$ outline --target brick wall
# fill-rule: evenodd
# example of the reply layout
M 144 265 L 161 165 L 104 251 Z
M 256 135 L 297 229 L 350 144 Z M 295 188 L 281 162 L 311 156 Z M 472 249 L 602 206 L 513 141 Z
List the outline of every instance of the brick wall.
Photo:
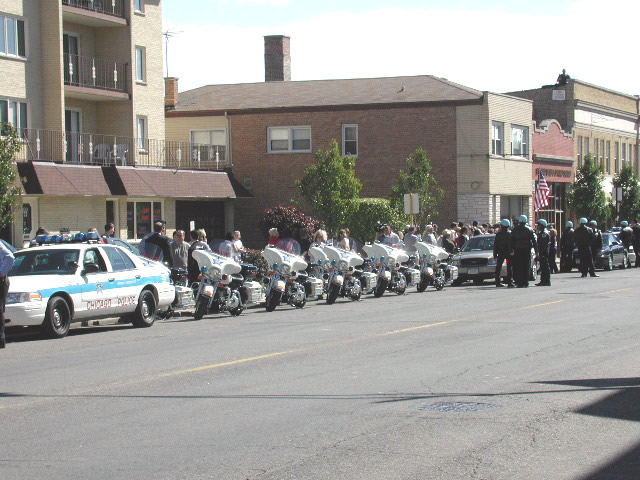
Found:
M 242 183 L 247 179 L 251 179 L 253 199 L 236 201 L 235 226 L 242 231 L 245 244 L 260 248 L 264 243 L 264 238 L 257 226 L 264 209 L 278 204 L 301 200 L 295 181 L 302 177 L 305 168 L 313 164 L 313 153 L 267 154 L 267 128 L 277 126 L 312 126 L 312 150 L 327 149 L 334 138 L 341 145 L 343 124 L 358 124 L 359 156 L 356 163 L 356 174 L 363 184 L 362 197 L 388 197 L 401 169 L 406 167 L 405 159 L 421 146 L 425 149 L 433 167 L 434 174 L 445 191 L 445 198 L 439 208 L 440 212 L 435 220 L 441 223 L 456 217 L 456 113 L 455 106 L 375 109 L 231 115 L 231 147 L 233 151 L 234 175 Z

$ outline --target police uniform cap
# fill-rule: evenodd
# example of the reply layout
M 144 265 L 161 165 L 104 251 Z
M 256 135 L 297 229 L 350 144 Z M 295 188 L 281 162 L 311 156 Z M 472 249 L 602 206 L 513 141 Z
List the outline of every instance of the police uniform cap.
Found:
M 573 222 L 569 221 L 566 222 L 566 227 L 569 228 L 573 228 Z
M 536 223 L 542 225 L 543 227 L 547 227 L 547 221 L 544 219 L 538 219 Z
M 588 224 L 588 222 L 587 218 L 583 217 L 581 217 L 579 223 L 582 224 Z
M 626 221 L 622 221 L 621 224 L 622 227 L 626 227 L 628 226 L 628 222 Z
M 510 220 L 505 218 L 501 220 L 500 225 L 504 226 L 505 227 L 510 227 L 511 225 L 511 224 Z
M 525 215 L 520 215 L 519 220 L 520 223 L 526 224 L 528 221 L 528 217 Z
M 594 226 L 597 226 L 597 222 L 594 220 L 592 220 L 588 223 Z

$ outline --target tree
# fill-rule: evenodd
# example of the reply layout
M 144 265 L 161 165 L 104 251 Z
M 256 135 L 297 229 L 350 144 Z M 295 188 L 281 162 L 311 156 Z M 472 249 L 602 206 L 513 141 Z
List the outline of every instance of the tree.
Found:
M 351 231 L 351 236 L 361 243 L 373 240 L 375 235 L 374 228 L 377 222 L 389 224 L 394 226 L 396 230 L 403 229 L 408 220 L 407 216 L 393 208 L 389 200 L 382 198 L 360 198 L 355 201 L 355 207 L 352 212 L 352 217 L 348 220 L 348 224 Z
M 320 215 L 330 236 L 335 236 L 340 228 L 346 226 L 347 219 L 351 218 L 354 207 L 354 200 L 358 198 L 362 185 L 355 175 L 355 159 L 349 156 L 345 157 L 341 156 L 337 141 L 333 140 L 329 150 L 318 150 L 315 154 L 315 164 L 306 169 L 302 178 L 296 182 L 304 199 L 314 211 Z
M 404 194 L 411 193 L 419 193 L 419 213 L 415 215 L 416 223 L 421 224 L 427 223 L 429 219 L 437 215 L 437 206 L 444 196 L 444 190 L 438 187 L 437 179 L 433 176 L 431 164 L 424 149 L 420 147 L 410 156 L 406 159 L 407 171 L 401 171 L 396 185 L 392 188 L 391 203 L 394 208 L 400 212 L 404 213 Z
M 605 222 L 609 217 L 610 211 L 607 205 L 606 195 L 602 188 L 604 177 L 603 167 L 596 166 L 592 154 L 585 155 L 583 166 L 579 168 L 576 174 L 576 178 L 572 185 L 572 188 L 567 197 L 569 205 L 578 217 L 585 217 L 589 219 L 593 219 L 599 222 Z
M 2 133 L 0 137 L 0 229 L 4 228 L 14 221 L 16 201 L 20 193 L 20 188 L 16 182 L 18 175 L 15 164 L 15 156 L 21 147 L 19 139 L 14 128 L 9 124 L 4 124 L 1 129 Z
M 619 204 L 619 219 L 631 221 L 640 217 L 640 187 L 638 177 L 635 173 L 631 165 L 627 163 L 623 167 L 619 174 L 615 176 L 613 181 L 614 187 L 622 187 L 622 200 Z

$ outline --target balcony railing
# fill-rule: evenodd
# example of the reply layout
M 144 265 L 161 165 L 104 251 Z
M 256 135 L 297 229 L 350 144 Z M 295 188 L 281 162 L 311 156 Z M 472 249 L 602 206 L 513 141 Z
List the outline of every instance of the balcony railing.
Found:
M 124 6 L 124 0 L 62 0 L 62 4 L 94 12 L 110 15 L 116 17 L 123 18 L 125 17 Z
M 127 87 L 126 80 L 127 76 L 127 63 L 110 62 L 102 59 L 68 54 L 64 54 L 64 81 L 65 85 L 85 87 L 127 93 Z
M 29 129 L 21 129 L 19 133 L 22 139 L 22 147 L 16 157 L 17 162 L 36 161 L 62 163 L 79 165 L 124 166 L 192 170 L 222 170 L 232 166 L 227 156 L 226 145 L 202 145 L 189 142 L 139 138 L 109 135 Z

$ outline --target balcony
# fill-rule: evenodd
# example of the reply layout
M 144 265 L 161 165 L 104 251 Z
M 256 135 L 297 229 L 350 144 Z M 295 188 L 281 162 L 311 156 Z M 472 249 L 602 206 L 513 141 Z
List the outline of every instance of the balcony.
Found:
M 226 154 L 228 149 L 223 145 L 202 145 L 189 142 L 148 139 L 111 135 L 27 129 L 21 129 L 19 133 L 22 139 L 22 147 L 17 155 L 16 162 L 38 161 L 82 165 L 145 167 L 151 168 L 181 170 L 205 170 L 214 171 L 223 170 L 232 166 Z
M 110 27 L 128 25 L 125 16 L 124 0 L 62 0 L 64 20 L 92 27 Z
M 92 100 L 97 100 L 96 95 L 106 100 L 125 100 L 129 98 L 127 91 L 127 70 L 128 64 L 108 61 L 101 59 L 76 55 L 64 54 L 64 76 L 65 94 L 70 97 Z

